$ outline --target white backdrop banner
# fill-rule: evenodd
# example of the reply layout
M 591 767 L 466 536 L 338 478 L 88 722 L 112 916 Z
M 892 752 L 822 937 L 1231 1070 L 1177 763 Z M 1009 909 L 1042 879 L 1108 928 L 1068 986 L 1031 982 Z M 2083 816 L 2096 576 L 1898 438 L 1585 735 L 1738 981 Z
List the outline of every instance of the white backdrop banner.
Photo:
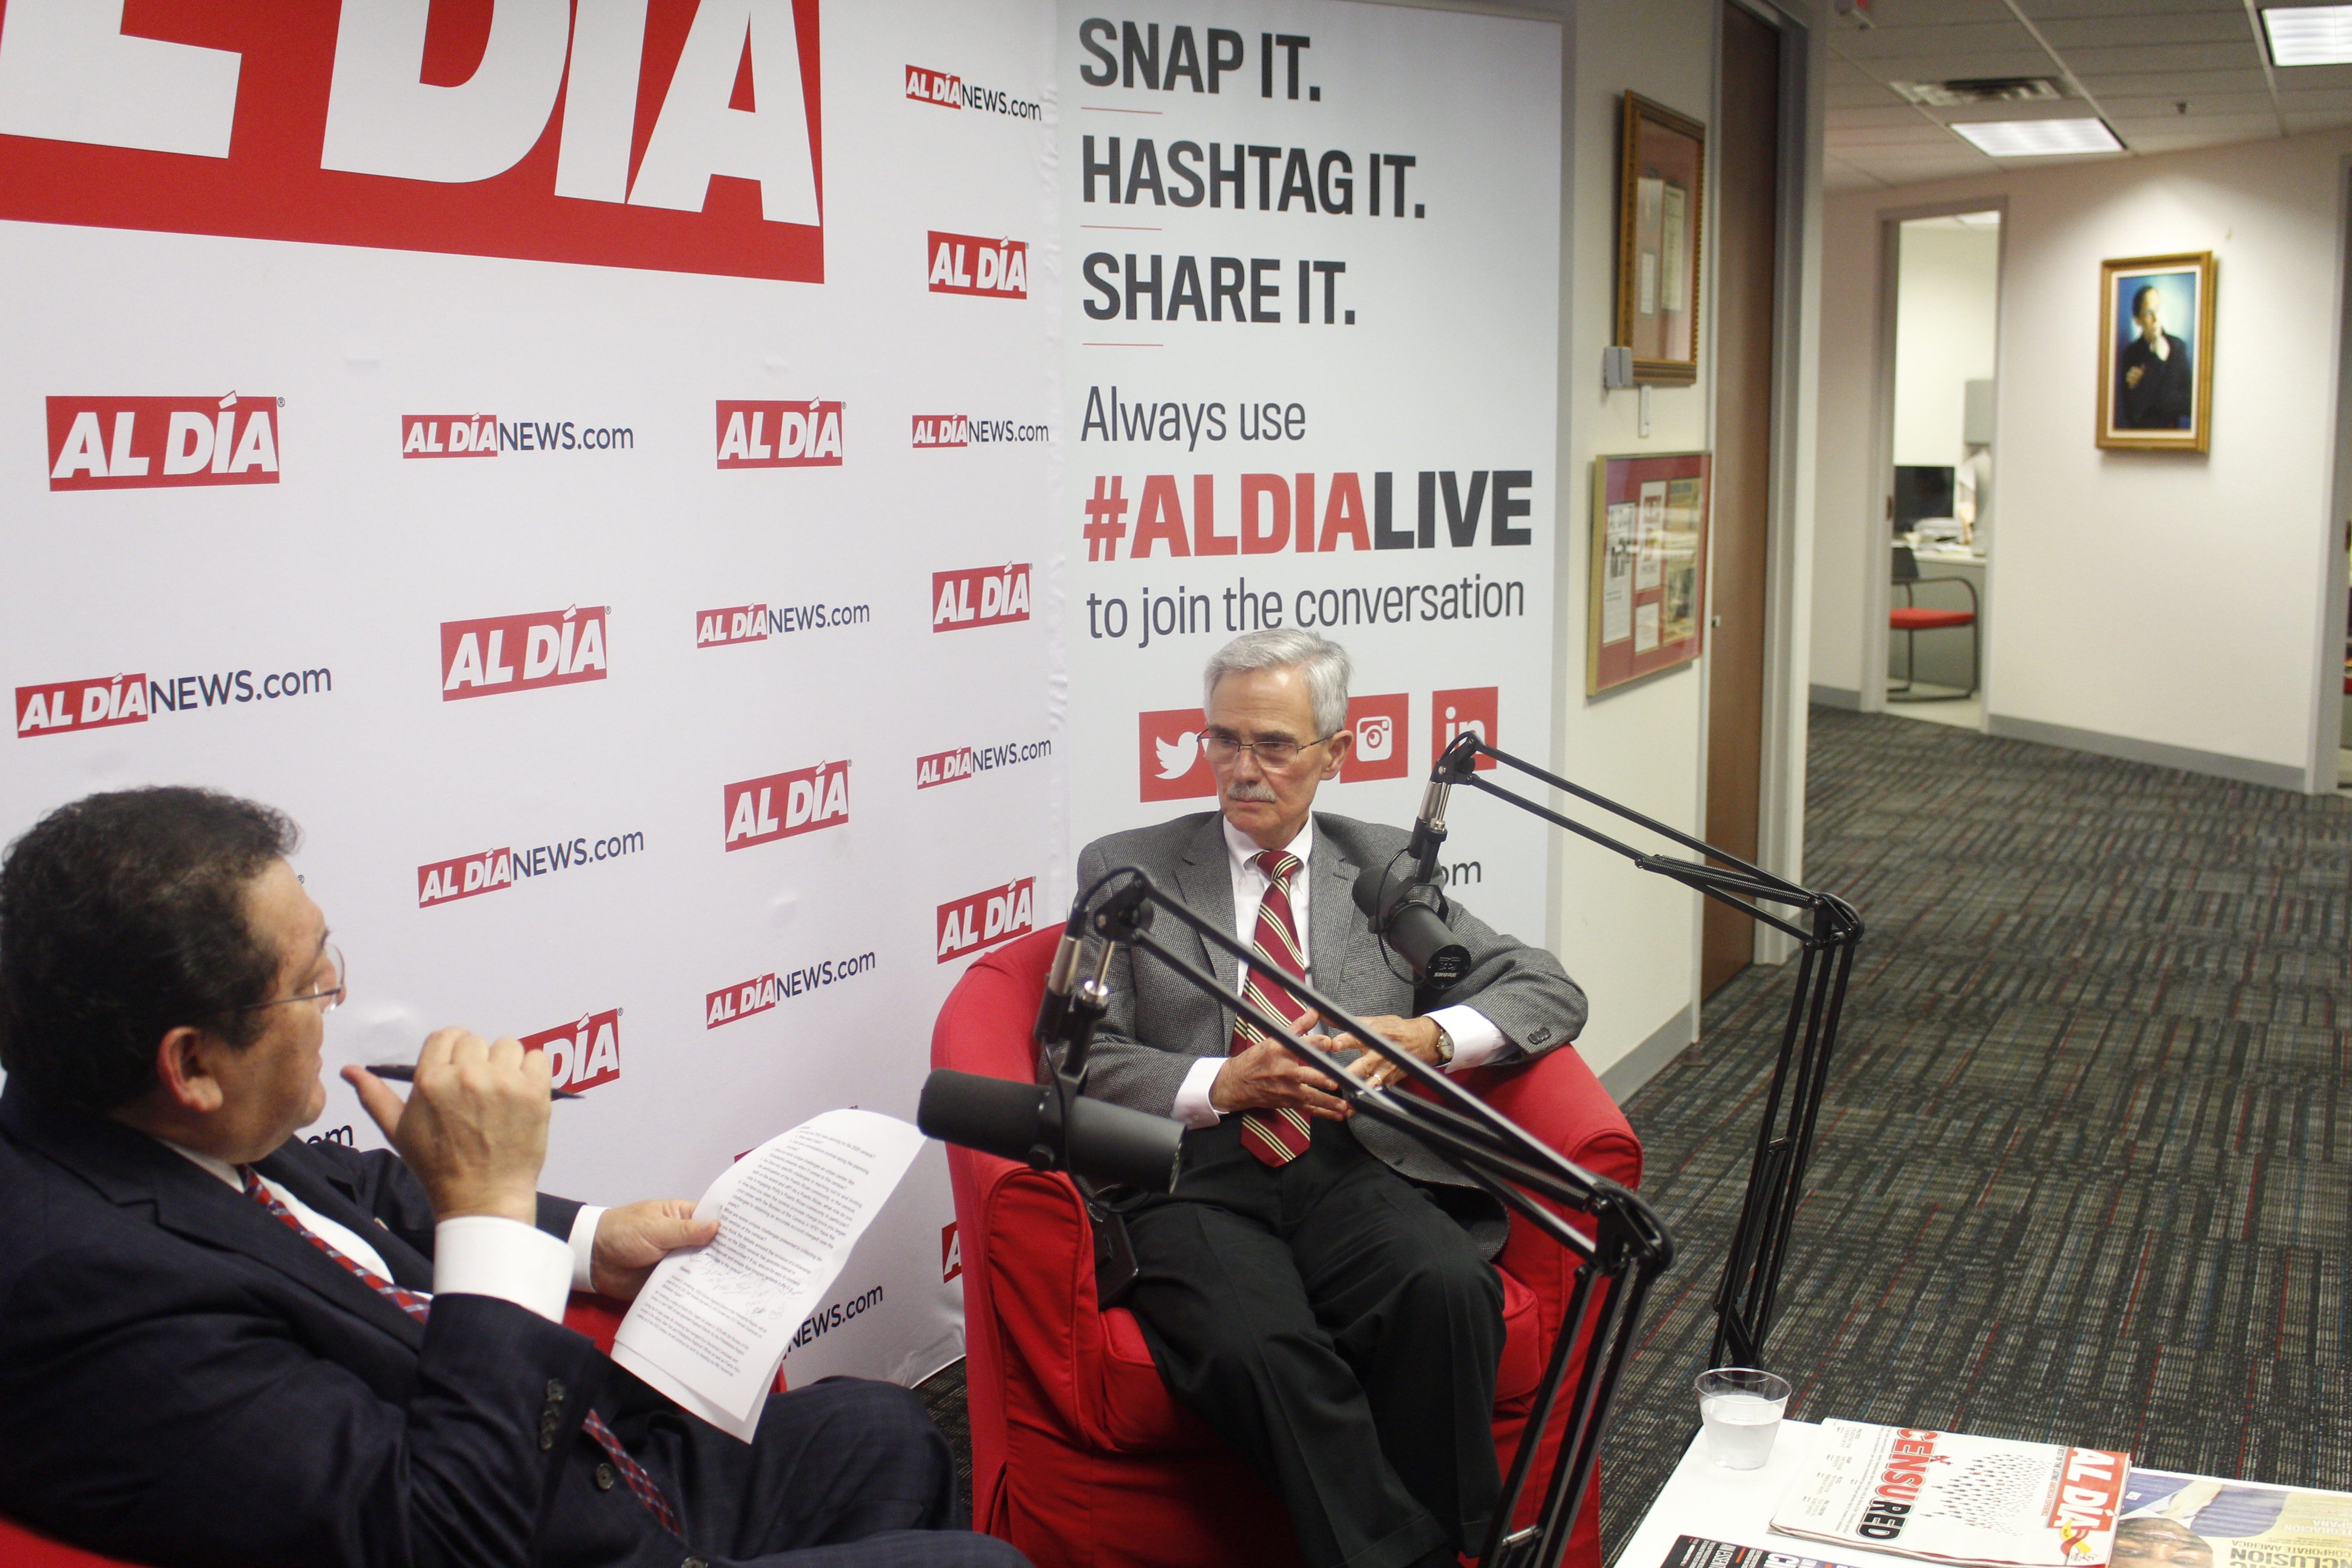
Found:
M 1196 670 L 1223 638 L 1253 625 L 1309 625 L 1357 656 L 1356 755 L 1332 808 L 1403 823 L 1435 749 L 1465 724 L 1538 757 L 1549 754 L 1559 39 L 1556 26 L 1325 2 L 1103 17 L 1042 0 L 228 1 L 165 21 L 77 0 L 0 0 L 0 683 L 13 694 L 0 835 L 91 789 L 197 782 L 277 804 L 307 830 L 298 865 L 351 962 L 352 994 L 328 1024 L 327 1065 L 410 1060 L 426 1031 L 450 1022 L 544 1045 L 576 1100 L 557 1108 L 546 1184 L 594 1202 L 698 1194 L 730 1159 L 824 1109 L 850 1104 L 911 1117 L 939 1004 L 972 958 L 1060 917 L 1074 847 L 1106 829 L 1207 805 Z M 920 1378 L 960 1350 L 960 1258 L 943 1160 L 932 1146 L 796 1341 L 786 1374 Z M 1542 841 L 1531 823 L 1458 813 L 1453 879 L 1480 913 L 1540 935 Z M 316 1138 L 382 1142 L 337 1079 Z
M 1344 815 L 1407 825 L 1436 752 L 1465 727 L 1532 760 L 1549 759 L 1551 724 L 1559 29 L 1552 24 L 1314 0 L 1201 5 L 1155 18 L 1062 5 L 1059 49 L 1065 377 L 1063 540 L 1069 553 L 1072 759 L 1077 839 L 1213 805 L 1213 782 L 1199 744 L 1202 663 L 1230 637 L 1262 626 L 1306 627 L 1342 643 L 1353 658 L 1353 757 L 1318 804 Z M 1445 861 L 1453 890 L 1494 924 L 1540 942 L 1544 928 L 1543 828 L 1531 819 L 1465 800 Z

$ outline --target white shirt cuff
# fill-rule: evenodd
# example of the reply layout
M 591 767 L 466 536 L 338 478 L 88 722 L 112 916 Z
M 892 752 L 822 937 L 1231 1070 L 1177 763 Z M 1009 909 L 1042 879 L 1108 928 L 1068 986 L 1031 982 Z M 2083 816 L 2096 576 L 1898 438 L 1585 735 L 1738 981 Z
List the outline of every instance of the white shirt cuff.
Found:
M 1191 1128 L 1202 1128 L 1216 1124 L 1223 1116 L 1210 1101 L 1210 1091 L 1218 1074 L 1228 1058 L 1203 1056 L 1194 1061 L 1176 1094 L 1172 1115 Z
M 471 1215 L 440 1221 L 435 1229 L 435 1295 L 480 1294 L 509 1301 L 554 1322 L 562 1322 L 572 1278 L 572 1250 L 562 1241 L 526 1223 L 492 1215 Z
M 1486 1064 L 1510 1044 L 1500 1029 L 1472 1006 L 1457 1005 L 1440 1009 L 1425 1016 L 1442 1027 L 1454 1042 L 1454 1054 L 1444 1071 L 1456 1072 Z
M 599 1223 L 605 1208 L 602 1206 L 583 1205 L 578 1211 L 569 1235 L 569 1245 L 572 1258 L 572 1290 L 593 1293 L 593 1289 L 592 1272 L 593 1245 Z

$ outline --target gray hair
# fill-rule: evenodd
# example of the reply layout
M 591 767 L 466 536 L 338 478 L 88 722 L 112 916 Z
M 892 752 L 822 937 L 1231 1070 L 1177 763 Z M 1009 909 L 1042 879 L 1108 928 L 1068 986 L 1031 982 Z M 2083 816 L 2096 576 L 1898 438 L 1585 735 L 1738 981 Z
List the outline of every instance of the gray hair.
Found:
M 1346 728 L 1351 665 L 1346 651 L 1338 644 L 1305 630 L 1284 628 L 1248 632 L 1228 643 L 1209 659 L 1203 673 L 1204 707 L 1220 680 L 1229 675 L 1285 668 L 1298 668 L 1307 684 L 1316 727 L 1325 736 Z

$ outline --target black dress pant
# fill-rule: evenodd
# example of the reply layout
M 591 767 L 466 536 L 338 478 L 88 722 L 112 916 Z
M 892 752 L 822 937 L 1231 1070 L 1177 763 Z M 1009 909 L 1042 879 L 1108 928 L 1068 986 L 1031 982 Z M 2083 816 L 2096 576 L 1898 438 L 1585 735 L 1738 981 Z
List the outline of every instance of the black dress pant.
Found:
M 1127 1215 L 1139 1275 L 1129 1302 L 1166 1383 L 1286 1501 L 1307 1568 L 1399 1568 L 1478 1545 L 1501 1488 L 1490 1423 L 1503 1334 L 1501 1281 L 1463 1228 L 1418 1187 L 1365 1152 L 1344 1123 L 1318 1120 L 1309 1151 L 1279 1169 L 1264 1164 L 1240 1143 L 1240 1118 L 1185 1134 L 1182 1173 L 1172 1194 L 1138 1200 Z
M 1026 1558 L 1002 1541 L 972 1533 L 957 1516 L 957 1482 L 950 1449 L 914 1394 L 893 1384 L 839 1377 L 770 1397 L 753 1443 L 747 1445 L 686 1414 L 624 1374 L 642 1398 L 624 1396 L 613 1427 L 677 1508 L 685 1537 L 680 1557 L 794 1568 L 1026 1568 Z

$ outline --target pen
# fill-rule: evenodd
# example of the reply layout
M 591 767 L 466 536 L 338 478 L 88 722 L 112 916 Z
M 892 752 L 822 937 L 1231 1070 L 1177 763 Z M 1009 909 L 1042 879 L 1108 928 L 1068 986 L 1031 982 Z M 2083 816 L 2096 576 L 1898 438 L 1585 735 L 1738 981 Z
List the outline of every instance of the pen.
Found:
M 415 1069 L 413 1066 L 404 1064 L 384 1064 L 381 1065 L 367 1065 L 363 1069 L 383 1079 L 406 1083 L 413 1082 Z M 560 1089 L 551 1090 L 551 1099 L 558 1101 L 581 1099 L 578 1093 Z

